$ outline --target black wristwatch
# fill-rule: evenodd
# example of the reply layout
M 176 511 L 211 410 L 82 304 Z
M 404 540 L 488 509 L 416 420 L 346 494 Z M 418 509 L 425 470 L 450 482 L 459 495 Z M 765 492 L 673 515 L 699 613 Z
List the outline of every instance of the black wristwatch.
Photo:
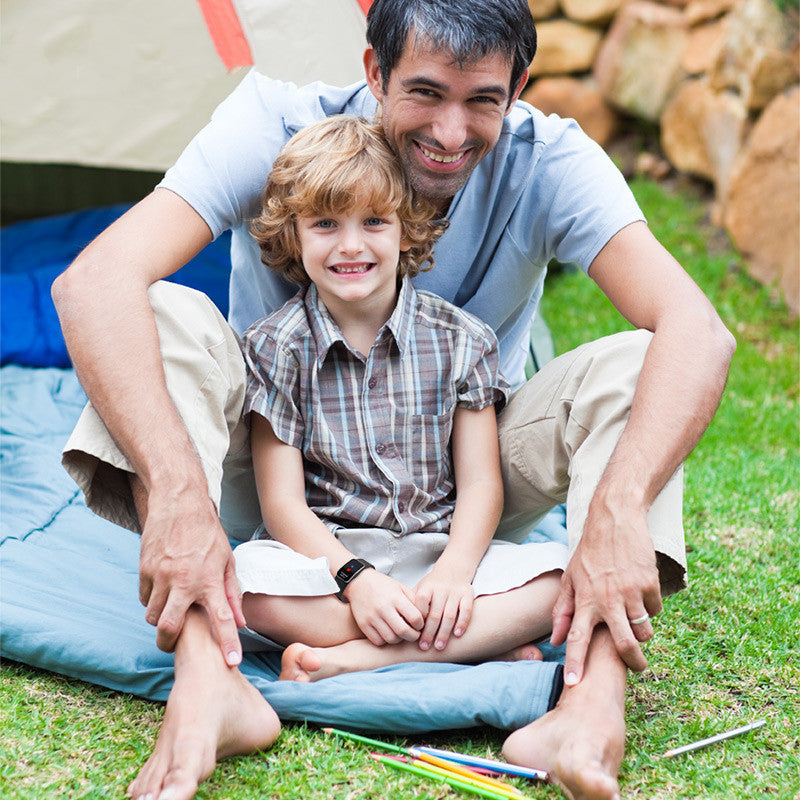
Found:
M 336 597 L 347 604 L 347 599 L 343 594 L 344 589 L 348 586 L 350 582 L 365 570 L 370 568 L 374 569 L 373 565 L 364 559 L 358 558 L 353 558 L 339 568 L 334 577 L 336 582 L 339 587 L 339 592 L 336 593 Z

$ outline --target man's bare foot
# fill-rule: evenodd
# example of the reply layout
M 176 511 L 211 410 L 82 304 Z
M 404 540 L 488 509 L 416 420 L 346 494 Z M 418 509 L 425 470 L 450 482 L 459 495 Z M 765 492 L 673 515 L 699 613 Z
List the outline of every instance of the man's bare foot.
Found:
M 290 645 L 284 650 L 281 660 L 281 671 L 279 675 L 279 680 L 291 680 L 299 682 L 310 682 L 326 676 L 319 673 L 323 665 L 322 659 L 316 649 L 299 642 Z
M 269 747 L 279 735 L 280 724 L 276 714 L 260 693 L 244 677 L 238 669 L 225 666 L 215 640 L 198 639 L 185 625 L 176 654 L 176 680 L 169 696 L 162 724 L 153 753 L 128 787 L 127 795 L 135 800 L 188 800 L 194 796 L 200 782 L 210 775 L 219 759 L 232 755 L 248 753 Z M 195 624 L 197 617 L 191 622 L 187 621 L 187 627 Z
M 555 709 L 509 736 L 503 746 L 503 754 L 508 762 L 547 771 L 551 781 L 559 785 L 571 800 L 614 800 L 621 796 L 617 778 L 624 751 L 625 730 L 624 715 L 624 693 L 626 670 L 614 651 L 605 646 L 611 642 L 604 633 L 593 638 L 584 679 L 577 686 L 565 688 Z

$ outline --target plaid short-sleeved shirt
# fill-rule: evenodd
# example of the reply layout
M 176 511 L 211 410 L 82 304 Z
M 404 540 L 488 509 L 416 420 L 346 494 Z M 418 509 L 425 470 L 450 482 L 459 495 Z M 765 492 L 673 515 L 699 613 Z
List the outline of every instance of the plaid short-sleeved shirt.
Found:
M 504 405 L 509 387 L 499 372 L 496 336 L 481 320 L 428 292 L 416 291 L 407 279 L 402 283 L 395 311 L 383 327 L 367 357 L 349 347 L 312 285 L 244 332 L 243 347 L 248 369 L 248 386 L 244 412 L 254 411 L 269 421 L 278 439 L 303 451 L 307 501 L 311 509 L 328 524 L 349 527 L 381 527 L 401 534 L 422 531 L 448 532 L 456 495 L 449 443 L 456 406 L 478 410 L 493 404 Z

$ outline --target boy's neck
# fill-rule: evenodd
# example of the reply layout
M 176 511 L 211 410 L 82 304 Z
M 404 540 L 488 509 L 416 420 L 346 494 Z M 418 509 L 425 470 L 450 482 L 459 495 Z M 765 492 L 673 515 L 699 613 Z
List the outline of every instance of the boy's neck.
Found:
M 378 302 L 372 297 L 359 302 L 348 302 L 335 297 L 331 298 L 320 295 L 330 315 L 339 328 L 349 346 L 364 355 L 368 355 L 381 329 L 390 318 L 397 304 L 399 292 L 395 291 L 392 298 Z

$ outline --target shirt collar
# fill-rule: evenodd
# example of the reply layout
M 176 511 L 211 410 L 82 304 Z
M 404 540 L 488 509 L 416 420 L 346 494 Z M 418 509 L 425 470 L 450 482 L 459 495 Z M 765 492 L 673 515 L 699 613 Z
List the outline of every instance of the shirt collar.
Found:
M 315 286 L 312 282 L 306 289 L 304 303 L 311 333 L 316 345 L 317 368 L 321 368 L 330 349 L 339 340 L 349 351 L 356 353 L 348 344 L 337 324 L 330 315 Z M 416 311 L 416 292 L 408 277 L 404 277 L 401 283 L 397 301 L 394 311 L 381 330 L 379 337 L 386 330 L 392 335 L 402 356 L 408 347 L 413 327 L 413 323 Z

